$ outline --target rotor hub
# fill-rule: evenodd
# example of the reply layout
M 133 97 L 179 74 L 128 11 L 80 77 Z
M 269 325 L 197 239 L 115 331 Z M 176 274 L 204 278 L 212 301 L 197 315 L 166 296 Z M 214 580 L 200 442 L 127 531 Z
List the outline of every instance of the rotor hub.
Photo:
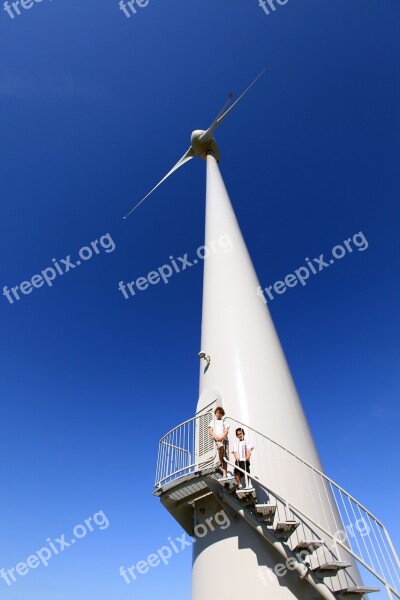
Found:
M 191 139 L 191 146 L 195 154 L 204 160 L 206 160 L 208 152 L 212 152 L 218 163 L 220 160 L 220 152 L 217 144 L 214 138 L 204 141 L 200 139 L 206 132 L 203 130 L 196 130 L 192 132 Z

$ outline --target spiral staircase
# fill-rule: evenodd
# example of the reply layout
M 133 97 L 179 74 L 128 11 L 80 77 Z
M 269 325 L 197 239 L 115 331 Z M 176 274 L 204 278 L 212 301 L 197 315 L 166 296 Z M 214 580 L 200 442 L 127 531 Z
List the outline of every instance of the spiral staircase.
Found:
M 175 427 L 160 440 L 154 493 L 188 534 L 195 537 L 195 507 L 197 502 L 212 494 L 224 510 L 235 520 L 242 519 L 262 537 L 264 543 L 274 547 L 283 560 L 275 566 L 275 574 L 288 569 L 298 573 L 299 578 L 307 582 L 325 600 L 367 598 L 367 594 L 374 593 L 374 600 L 399 598 L 400 562 L 386 528 L 372 513 L 334 481 L 305 460 L 266 436 L 242 423 L 230 418 L 231 432 L 238 426 L 246 430 L 246 438 L 252 447 L 251 474 L 241 469 L 246 488 L 238 489 L 234 477 L 223 478 L 216 462 L 215 444 L 208 431 L 212 409 Z M 290 461 L 290 467 L 300 473 L 308 485 L 314 508 L 312 516 L 291 502 L 289 489 L 285 495 L 271 488 L 267 481 L 261 481 L 257 474 L 266 471 L 261 468 L 261 461 L 268 465 L 271 475 L 267 480 L 277 481 L 279 466 Z M 360 585 L 354 577 L 351 564 L 356 564 L 366 585 Z M 232 474 L 235 467 L 229 448 L 225 459 Z M 326 506 L 330 506 L 330 515 L 326 514 Z

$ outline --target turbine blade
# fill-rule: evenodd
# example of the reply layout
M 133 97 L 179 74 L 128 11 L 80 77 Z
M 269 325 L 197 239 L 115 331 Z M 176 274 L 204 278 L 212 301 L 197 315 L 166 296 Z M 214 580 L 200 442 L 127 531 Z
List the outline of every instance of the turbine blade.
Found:
M 261 76 L 265 73 L 266 69 L 264 69 L 256 78 L 245 90 L 238 98 L 225 112 L 221 111 L 217 118 L 203 135 L 200 139 L 203 142 L 210 141 L 212 138 L 216 129 L 222 122 L 241 100 L 247 93 L 255 84 Z
M 130 210 L 124 218 L 125 219 L 142 203 L 166 180 L 169 176 L 190 160 L 195 156 L 195 155 L 191 146 L 186 153 L 165 176 L 147 195 Z
M 201 141 L 207 141 L 207 135 L 209 131 L 214 131 L 217 125 L 219 120 L 226 110 L 227 106 L 231 103 L 233 96 L 232 92 L 228 94 L 228 99 L 209 128 L 208 129 L 200 138 Z M 210 140 L 212 136 L 213 135 L 211 135 Z
M 263 70 L 246 89 L 239 97 L 219 118 L 217 123 L 217 127 L 219 125 L 240 101 L 262 76 L 265 73 L 266 69 L 263 69 Z

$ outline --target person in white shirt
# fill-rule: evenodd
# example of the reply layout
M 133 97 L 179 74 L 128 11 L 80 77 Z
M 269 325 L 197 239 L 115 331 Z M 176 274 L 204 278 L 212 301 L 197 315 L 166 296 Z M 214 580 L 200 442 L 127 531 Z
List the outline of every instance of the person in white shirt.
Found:
M 248 442 L 244 439 L 245 433 L 242 428 L 237 428 L 235 434 L 236 432 L 237 439 L 235 442 L 233 451 L 235 459 L 235 463 L 238 467 L 242 469 L 248 473 L 250 473 L 250 466 L 251 448 Z M 235 468 L 235 478 L 239 489 L 242 489 L 241 479 L 244 475 L 242 472 Z M 247 487 L 247 480 L 246 485 Z
M 224 417 L 225 413 L 224 409 L 221 407 L 217 407 L 214 412 L 214 416 L 210 423 L 209 428 L 210 435 L 214 438 L 218 451 L 220 466 L 222 467 L 223 475 L 226 479 L 227 473 L 227 464 L 224 457 L 228 455 L 228 441 L 229 425 L 228 420 Z

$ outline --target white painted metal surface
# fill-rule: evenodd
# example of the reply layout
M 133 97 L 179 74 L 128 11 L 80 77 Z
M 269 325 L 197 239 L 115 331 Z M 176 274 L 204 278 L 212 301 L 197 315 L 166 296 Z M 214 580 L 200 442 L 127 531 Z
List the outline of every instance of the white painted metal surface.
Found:
M 210 154 L 207 159 L 207 193 L 205 245 L 209 245 L 215 240 L 228 236 L 233 248 L 230 252 L 212 254 L 205 260 L 204 273 L 201 349 L 211 356 L 212 363 L 206 373 L 202 363 L 200 371 L 200 401 L 197 408 L 197 412 L 203 408 L 201 395 L 211 388 L 219 392 L 225 411 L 253 427 L 262 426 L 263 432 L 320 468 L 320 461 L 279 340 L 274 325 L 267 307 L 257 295 L 258 280 L 215 159 Z

